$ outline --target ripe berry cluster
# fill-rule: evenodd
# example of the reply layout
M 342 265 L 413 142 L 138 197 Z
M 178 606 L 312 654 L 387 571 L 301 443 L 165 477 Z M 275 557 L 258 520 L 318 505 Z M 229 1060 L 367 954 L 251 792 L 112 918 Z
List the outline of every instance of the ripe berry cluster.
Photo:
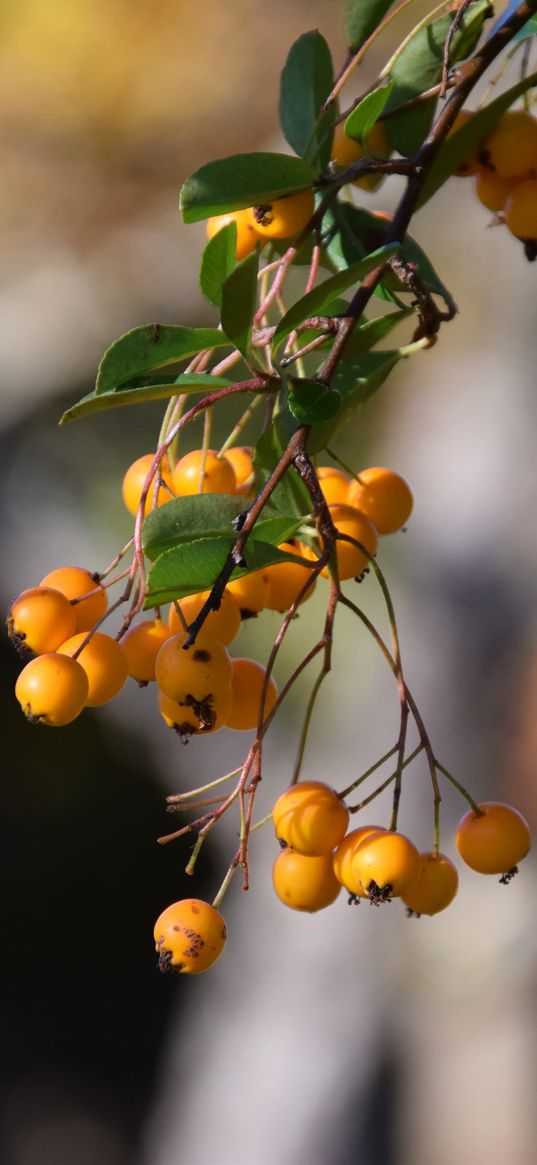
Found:
M 537 120 L 529 111 L 510 109 L 504 113 L 491 133 L 484 138 L 479 147 L 456 171 L 458 176 L 474 177 L 476 196 L 483 205 L 497 216 L 498 222 L 504 223 L 512 234 L 524 243 L 527 258 L 534 259 L 537 255 Z M 469 122 L 474 114 L 469 110 L 462 110 L 455 123 L 454 131 Z

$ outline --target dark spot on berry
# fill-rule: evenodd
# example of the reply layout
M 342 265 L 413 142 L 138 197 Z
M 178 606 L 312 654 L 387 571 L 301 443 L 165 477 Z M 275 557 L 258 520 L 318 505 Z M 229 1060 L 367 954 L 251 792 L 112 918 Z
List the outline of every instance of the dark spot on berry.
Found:
M 204 649 L 197 648 L 194 652 L 192 657 L 194 661 L 206 663 L 211 661 L 211 656 L 210 652 Z

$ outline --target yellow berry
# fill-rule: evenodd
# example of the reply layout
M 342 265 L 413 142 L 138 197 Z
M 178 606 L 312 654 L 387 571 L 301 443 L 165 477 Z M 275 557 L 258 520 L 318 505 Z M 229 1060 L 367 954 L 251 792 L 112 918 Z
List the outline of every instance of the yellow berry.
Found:
M 54 652 L 63 641 L 75 632 L 76 620 L 75 610 L 65 595 L 59 591 L 47 586 L 26 589 L 14 600 L 9 609 L 7 623 L 8 635 L 21 654 Z
M 260 712 L 261 697 L 265 676 L 265 669 L 255 660 L 244 658 L 233 658 L 232 663 L 232 677 L 231 681 L 232 703 L 226 721 L 227 726 L 236 730 L 245 730 L 257 728 Z M 268 683 L 264 704 L 262 720 L 267 717 L 274 706 L 277 696 L 277 688 L 272 675 Z
M 427 852 L 420 854 L 421 864 L 421 870 L 418 880 L 409 890 L 402 894 L 402 900 L 409 910 L 416 914 L 433 915 L 445 909 L 455 897 L 458 887 L 458 873 L 453 863 L 444 855 L 440 853 Z
M 222 228 L 233 222 L 236 224 L 236 259 L 241 260 L 253 251 L 260 240 L 252 225 L 249 210 L 237 210 L 211 217 L 207 220 L 206 231 L 208 239 L 212 239 Z
M 305 912 L 314 912 L 326 908 L 334 902 L 340 893 L 341 887 L 333 872 L 331 855 L 307 856 L 290 849 L 285 849 L 277 857 L 273 866 L 273 884 L 276 894 L 282 903 L 292 909 Z
M 154 454 L 149 453 L 142 456 L 130 465 L 124 476 L 122 484 L 122 491 L 124 503 L 130 514 L 136 515 L 147 476 L 154 458 Z M 163 460 L 161 471 L 163 485 L 159 486 L 156 505 L 161 506 L 170 500 L 174 493 L 172 479 L 167 459 Z M 144 507 L 144 514 L 149 513 L 153 507 L 155 477 L 152 482 L 147 495 Z
M 226 925 L 222 916 L 213 906 L 199 899 L 191 898 L 173 903 L 164 910 L 155 923 L 154 932 L 155 947 L 159 955 L 159 966 L 161 971 L 189 974 L 197 974 L 206 970 L 215 963 L 222 953 L 227 937 Z
M 383 467 L 370 467 L 360 471 L 358 478 L 350 483 L 348 497 L 348 504 L 355 507 L 367 516 L 379 534 L 383 535 L 393 533 L 402 528 L 410 516 L 413 506 L 413 494 L 406 480 L 393 470 Z
M 311 576 L 311 568 L 299 563 L 284 562 L 274 564 L 266 568 L 263 572 L 269 583 L 268 593 L 265 604 L 267 609 L 283 612 L 293 604 Z M 284 552 L 297 555 L 297 557 L 299 553 L 293 543 L 281 543 L 279 549 Z M 300 604 L 311 597 L 317 582 L 313 580 L 300 600 Z
M 67 725 L 77 717 L 84 707 L 88 691 L 88 681 L 85 671 L 77 661 L 56 653 L 47 653 L 32 659 L 24 668 L 16 681 L 15 694 L 26 717 L 33 723 L 41 723 L 55 727 Z
M 251 221 L 260 238 L 269 239 L 290 238 L 304 229 L 314 213 L 314 193 L 309 189 L 277 199 L 272 203 L 254 207 L 250 210 Z
M 111 637 L 96 631 L 77 657 L 79 663 L 86 673 L 89 687 L 85 705 L 92 707 L 99 706 L 112 700 L 122 688 L 127 678 L 127 664 L 121 645 Z M 72 657 L 86 638 L 86 633 L 82 632 L 73 636 L 58 648 L 60 654 Z
M 375 528 L 368 517 L 354 506 L 340 504 L 329 507 L 333 522 L 337 530 L 359 542 L 371 556 L 375 554 L 378 542 L 377 533 Z M 364 551 L 350 542 L 339 538 L 336 544 L 336 553 L 339 576 L 342 581 L 359 575 L 369 564 L 370 559 Z M 324 577 L 329 577 L 328 567 L 324 567 L 321 572 Z
M 208 704 L 217 694 L 230 686 L 231 680 L 231 661 L 226 647 L 202 628 L 191 646 L 185 647 L 188 636 L 186 632 L 181 632 L 171 636 L 161 647 L 156 659 L 155 672 L 158 685 L 171 699 L 180 704 L 191 703 Z
M 121 641 L 121 645 L 126 663 L 128 675 L 137 680 L 141 684 L 149 683 L 155 679 L 155 666 L 156 656 L 162 645 L 172 634 L 169 626 L 161 619 L 157 618 L 144 621 L 129 628 Z
M 349 816 L 348 809 L 334 789 L 324 783 L 315 781 L 300 781 L 283 792 L 275 802 L 272 813 L 276 837 L 292 849 L 304 855 L 328 855 L 342 841 L 347 828 Z
M 235 493 L 236 482 L 234 470 L 225 455 L 219 457 L 215 450 L 207 450 L 204 458 L 202 450 L 193 450 L 182 457 L 176 464 L 173 474 L 173 486 L 178 497 L 200 493 L 222 493 L 231 494 Z
M 173 700 L 160 689 L 159 694 L 159 711 L 167 726 L 174 729 L 180 736 L 186 739 L 193 735 L 204 735 L 216 731 L 222 727 L 227 726 L 228 717 L 232 707 L 232 691 L 230 686 L 203 701 L 197 701 L 187 695 L 182 703 Z
M 234 596 L 227 587 L 223 593 L 219 609 L 210 612 L 203 625 L 203 629 L 227 646 L 234 639 L 238 632 L 241 624 L 240 609 Z M 203 591 L 172 603 L 169 614 L 169 626 L 172 633 L 181 633 L 184 629 L 184 625 L 177 611 L 176 606 L 180 608 L 187 626 L 194 621 L 209 596 L 210 591 Z
M 56 568 L 48 573 L 41 581 L 40 586 L 51 587 L 61 592 L 70 600 L 78 599 L 83 595 L 89 595 L 85 599 L 73 603 L 76 621 L 75 632 L 90 630 L 102 617 L 105 613 L 107 608 L 107 594 L 105 590 L 89 571 L 84 568 L 73 566 Z

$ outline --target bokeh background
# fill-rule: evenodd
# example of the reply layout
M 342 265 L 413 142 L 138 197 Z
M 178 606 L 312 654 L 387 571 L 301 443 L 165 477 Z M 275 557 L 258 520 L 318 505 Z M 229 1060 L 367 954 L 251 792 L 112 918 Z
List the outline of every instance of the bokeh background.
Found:
M 342 899 L 321 915 L 295 916 L 274 899 L 269 878 L 276 845 L 268 833 L 255 843 L 250 894 L 234 885 L 225 902 L 230 936 L 224 959 L 200 980 L 158 976 L 151 939 L 154 918 L 167 903 L 186 894 L 213 897 L 235 847 L 234 824 L 223 823 L 202 855 L 194 884 L 183 873 L 188 845 L 157 847 L 154 839 L 174 825 L 164 811 L 164 796 L 234 767 L 245 753 L 244 735 L 226 731 L 184 747 L 162 727 L 151 693 L 128 686 L 115 702 L 57 733 L 28 728 L 13 699 L 18 662 L 3 638 L 1 823 L 2 905 L 0 1159 L 9 1165 L 314 1165 L 506 1165 L 533 1165 L 535 1157 L 536 1008 L 535 869 L 530 859 L 510 888 L 462 870 L 460 894 L 446 915 L 409 922 L 397 902 L 382 910 L 350 910 Z M 183 227 L 176 209 L 180 183 L 204 160 L 243 150 L 282 147 L 276 116 L 279 73 L 292 39 L 310 27 L 323 31 L 338 63 L 344 55 L 343 0 L 240 0 L 196 6 L 181 0 L 3 0 L 0 54 L 2 262 L 0 350 L 1 596 L 3 604 L 59 563 L 104 567 L 130 533 L 119 487 L 126 465 L 155 444 L 161 411 L 155 406 L 112 413 L 58 430 L 62 410 L 91 388 L 101 352 L 124 330 L 152 320 L 200 325 L 213 319 L 196 283 L 203 227 Z M 354 465 L 391 464 L 410 478 L 417 504 L 408 532 L 386 541 L 381 554 L 398 609 L 406 671 L 442 760 L 478 795 L 515 801 L 535 823 L 537 640 L 535 605 L 537 477 L 535 465 L 535 270 L 506 231 L 493 227 L 467 181 L 453 180 L 415 220 L 414 231 L 458 301 L 460 312 L 434 349 L 400 368 L 338 447 Z M 397 729 L 397 695 L 361 629 L 341 616 L 334 667 L 316 714 L 305 772 L 341 787 L 391 745 Z M 288 780 L 308 684 L 303 683 L 279 716 L 268 747 L 260 807 L 266 810 Z M 424 849 L 429 845 L 432 811 L 424 768 L 409 774 L 400 823 Z M 293 627 L 278 673 L 280 682 L 323 623 L 321 587 Z M 237 651 L 264 659 L 279 621 L 268 613 L 242 628 Z M 448 787 L 445 791 L 443 848 L 453 857 L 452 834 L 463 805 Z M 369 85 L 396 42 L 390 37 L 368 62 L 353 92 Z M 400 187 L 395 179 L 363 202 L 378 209 L 393 209 Z M 382 626 L 383 611 L 370 578 L 359 598 Z M 414 20 L 429 7 L 416 3 Z

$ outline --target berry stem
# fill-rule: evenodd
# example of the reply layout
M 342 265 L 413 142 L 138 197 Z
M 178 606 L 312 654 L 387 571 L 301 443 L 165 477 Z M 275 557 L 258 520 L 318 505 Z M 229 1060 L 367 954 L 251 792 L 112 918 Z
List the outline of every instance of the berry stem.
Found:
M 436 767 L 455 787 L 470 806 L 477 816 L 481 816 L 483 815 L 482 811 L 476 801 L 468 791 L 436 758 L 434 762 Z

